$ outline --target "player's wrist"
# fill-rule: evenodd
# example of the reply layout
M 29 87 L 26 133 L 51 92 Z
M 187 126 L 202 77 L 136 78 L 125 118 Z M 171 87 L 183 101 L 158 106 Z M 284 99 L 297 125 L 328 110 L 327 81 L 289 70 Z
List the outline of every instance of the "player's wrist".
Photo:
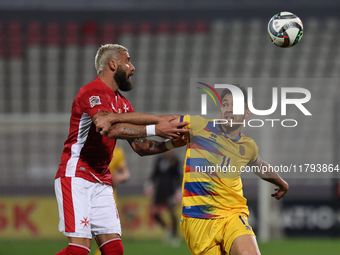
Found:
M 121 115 L 113 112 L 112 112 L 105 116 L 106 118 L 105 120 L 111 124 L 111 125 L 122 122 L 119 115 Z
M 157 124 L 161 122 L 164 118 L 168 117 L 168 115 L 155 115 L 155 120 L 157 123 Z
M 280 187 L 286 190 L 290 189 L 289 188 L 289 186 L 287 182 L 282 179 L 282 182 L 280 186 L 282 186 Z
M 274 180 L 273 184 L 280 188 L 280 189 L 287 190 L 289 189 L 289 185 L 288 184 L 285 180 L 280 177 L 278 178 L 272 179 Z
M 111 124 L 112 124 L 125 122 L 123 116 L 123 114 L 113 113 L 111 115 L 111 122 L 110 120 Z
M 156 134 L 156 125 L 154 124 L 152 125 L 146 125 L 146 135 L 147 137 L 151 136 L 155 136 Z

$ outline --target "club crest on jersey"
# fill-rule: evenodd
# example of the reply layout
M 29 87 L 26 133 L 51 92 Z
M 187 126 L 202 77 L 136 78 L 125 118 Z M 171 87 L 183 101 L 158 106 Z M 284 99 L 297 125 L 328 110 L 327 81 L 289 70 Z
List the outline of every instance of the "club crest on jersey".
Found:
M 92 109 L 95 105 L 99 105 L 101 104 L 100 97 L 98 96 L 91 96 L 89 99 L 90 105 Z
M 213 133 L 211 133 L 209 139 L 215 141 L 216 141 L 217 135 Z
M 241 156 L 244 156 L 245 154 L 245 147 L 242 145 L 240 145 L 239 148 L 239 152 Z
M 129 111 L 129 107 L 127 107 L 127 106 L 124 102 L 124 107 L 125 113 Z
M 119 108 L 117 112 L 118 113 L 122 113 L 122 110 Z

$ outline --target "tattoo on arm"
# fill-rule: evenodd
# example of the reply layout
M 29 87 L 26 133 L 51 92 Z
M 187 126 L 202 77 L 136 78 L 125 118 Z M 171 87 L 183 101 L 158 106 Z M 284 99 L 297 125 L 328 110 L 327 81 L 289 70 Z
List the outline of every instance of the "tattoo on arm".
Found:
M 143 126 L 125 123 L 117 123 L 113 125 L 109 128 L 108 135 L 106 135 L 110 138 L 117 139 L 128 139 L 126 140 L 132 139 L 132 140 L 140 138 L 146 137 L 146 128 L 143 124 Z
M 135 143 L 140 146 L 142 146 L 144 144 L 146 144 L 144 143 L 148 140 L 145 138 L 138 138 L 140 139 L 135 139 Z
M 152 148 L 156 148 L 156 142 L 155 141 L 151 141 L 150 140 L 149 145 L 150 150 Z
M 165 145 L 165 142 L 160 142 L 151 140 L 144 138 L 146 135 L 146 130 L 145 126 L 140 126 L 131 124 L 123 123 L 118 123 L 113 125 L 112 125 L 108 133 L 108 138 L 126 139 L 135 152 L 142 156 L 155 154 L 162 153 L 168 150 Z
M 127 142 L 129 142 L 134 151 L 138 153 L 141 156 L 152 155 L 162 153 L 168 150 L 166 147 L 164 142 L 160 142 L 151 140 L 144 138 L 139 138 L 137 139 L 130 140 Z
M 150 140 L 149 144 L 149 148 L 152 150 L 156 151 L 160 151 L 158 153 L 164 152 L 168 150 L 166 147 L 164 142 L 159 142 L 151 140 Z

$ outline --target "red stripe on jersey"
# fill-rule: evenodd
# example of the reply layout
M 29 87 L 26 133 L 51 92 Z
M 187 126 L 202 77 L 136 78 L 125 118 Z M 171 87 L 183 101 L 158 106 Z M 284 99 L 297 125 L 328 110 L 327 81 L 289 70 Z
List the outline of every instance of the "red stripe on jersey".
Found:
M 184 189 L 183 193 L 183 197 L 200 196 L 199 195 L 191 192 L 185 189 Z
M 193 218 L 187 215 L 182 212 L 182 214 L 184 217 Z
M 190 172 L 190 167 L 191 166 L 187 165 L 185 167 L 185 172 Z
M 188 165 L 186 165 L 185 169 L 185 173 L 192 172 L 196 172 L 198 171 L 194 168 Z
M 192 143 L 191 145 L 191 149 L 194 149 L 207 150 L 205 149 L 199 145 L 195 143 Z
M 72 178 L 70 177 L 64 177 L 62 178 L 61 179 L 61 183 L 63 199 L 63 209 L 64 213 L 65 229 L 66 232 L 75 232 L 75 219 L 73 203 L 72 192 L 71 187 L 72 183 L 71 182 Z

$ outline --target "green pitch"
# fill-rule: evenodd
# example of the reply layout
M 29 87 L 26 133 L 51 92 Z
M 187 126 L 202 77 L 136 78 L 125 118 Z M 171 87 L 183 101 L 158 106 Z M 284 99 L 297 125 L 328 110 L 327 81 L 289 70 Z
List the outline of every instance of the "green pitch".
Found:
M 340 239 L 287 239 L 282 241 L 275 241 L 265 244 L 259 244 L 262 255 L 272 254 L 279 255 L 319 255 L 323 254 L 332 255 L 338 255 L 340 251 Z M 48 241 L 44 240 L 30 241 L 12 241 L 0 240 L 0 255 L 49 255 L 53 255 L 57 252 L 66 247 L 67 243 L 66 241 Z M 190 255 L 190 253 L 184 241 L 183 240 L 179 247 L 175 248 L 164 244 L 160 241 L 142 241 L 124 240 L 125 251 L 124 255 L 133 255 L 138 254 L 157 255 L 161 254 L 164 255 Z M 96 248 L 93 244 L 91 255 L 93 255 Z

